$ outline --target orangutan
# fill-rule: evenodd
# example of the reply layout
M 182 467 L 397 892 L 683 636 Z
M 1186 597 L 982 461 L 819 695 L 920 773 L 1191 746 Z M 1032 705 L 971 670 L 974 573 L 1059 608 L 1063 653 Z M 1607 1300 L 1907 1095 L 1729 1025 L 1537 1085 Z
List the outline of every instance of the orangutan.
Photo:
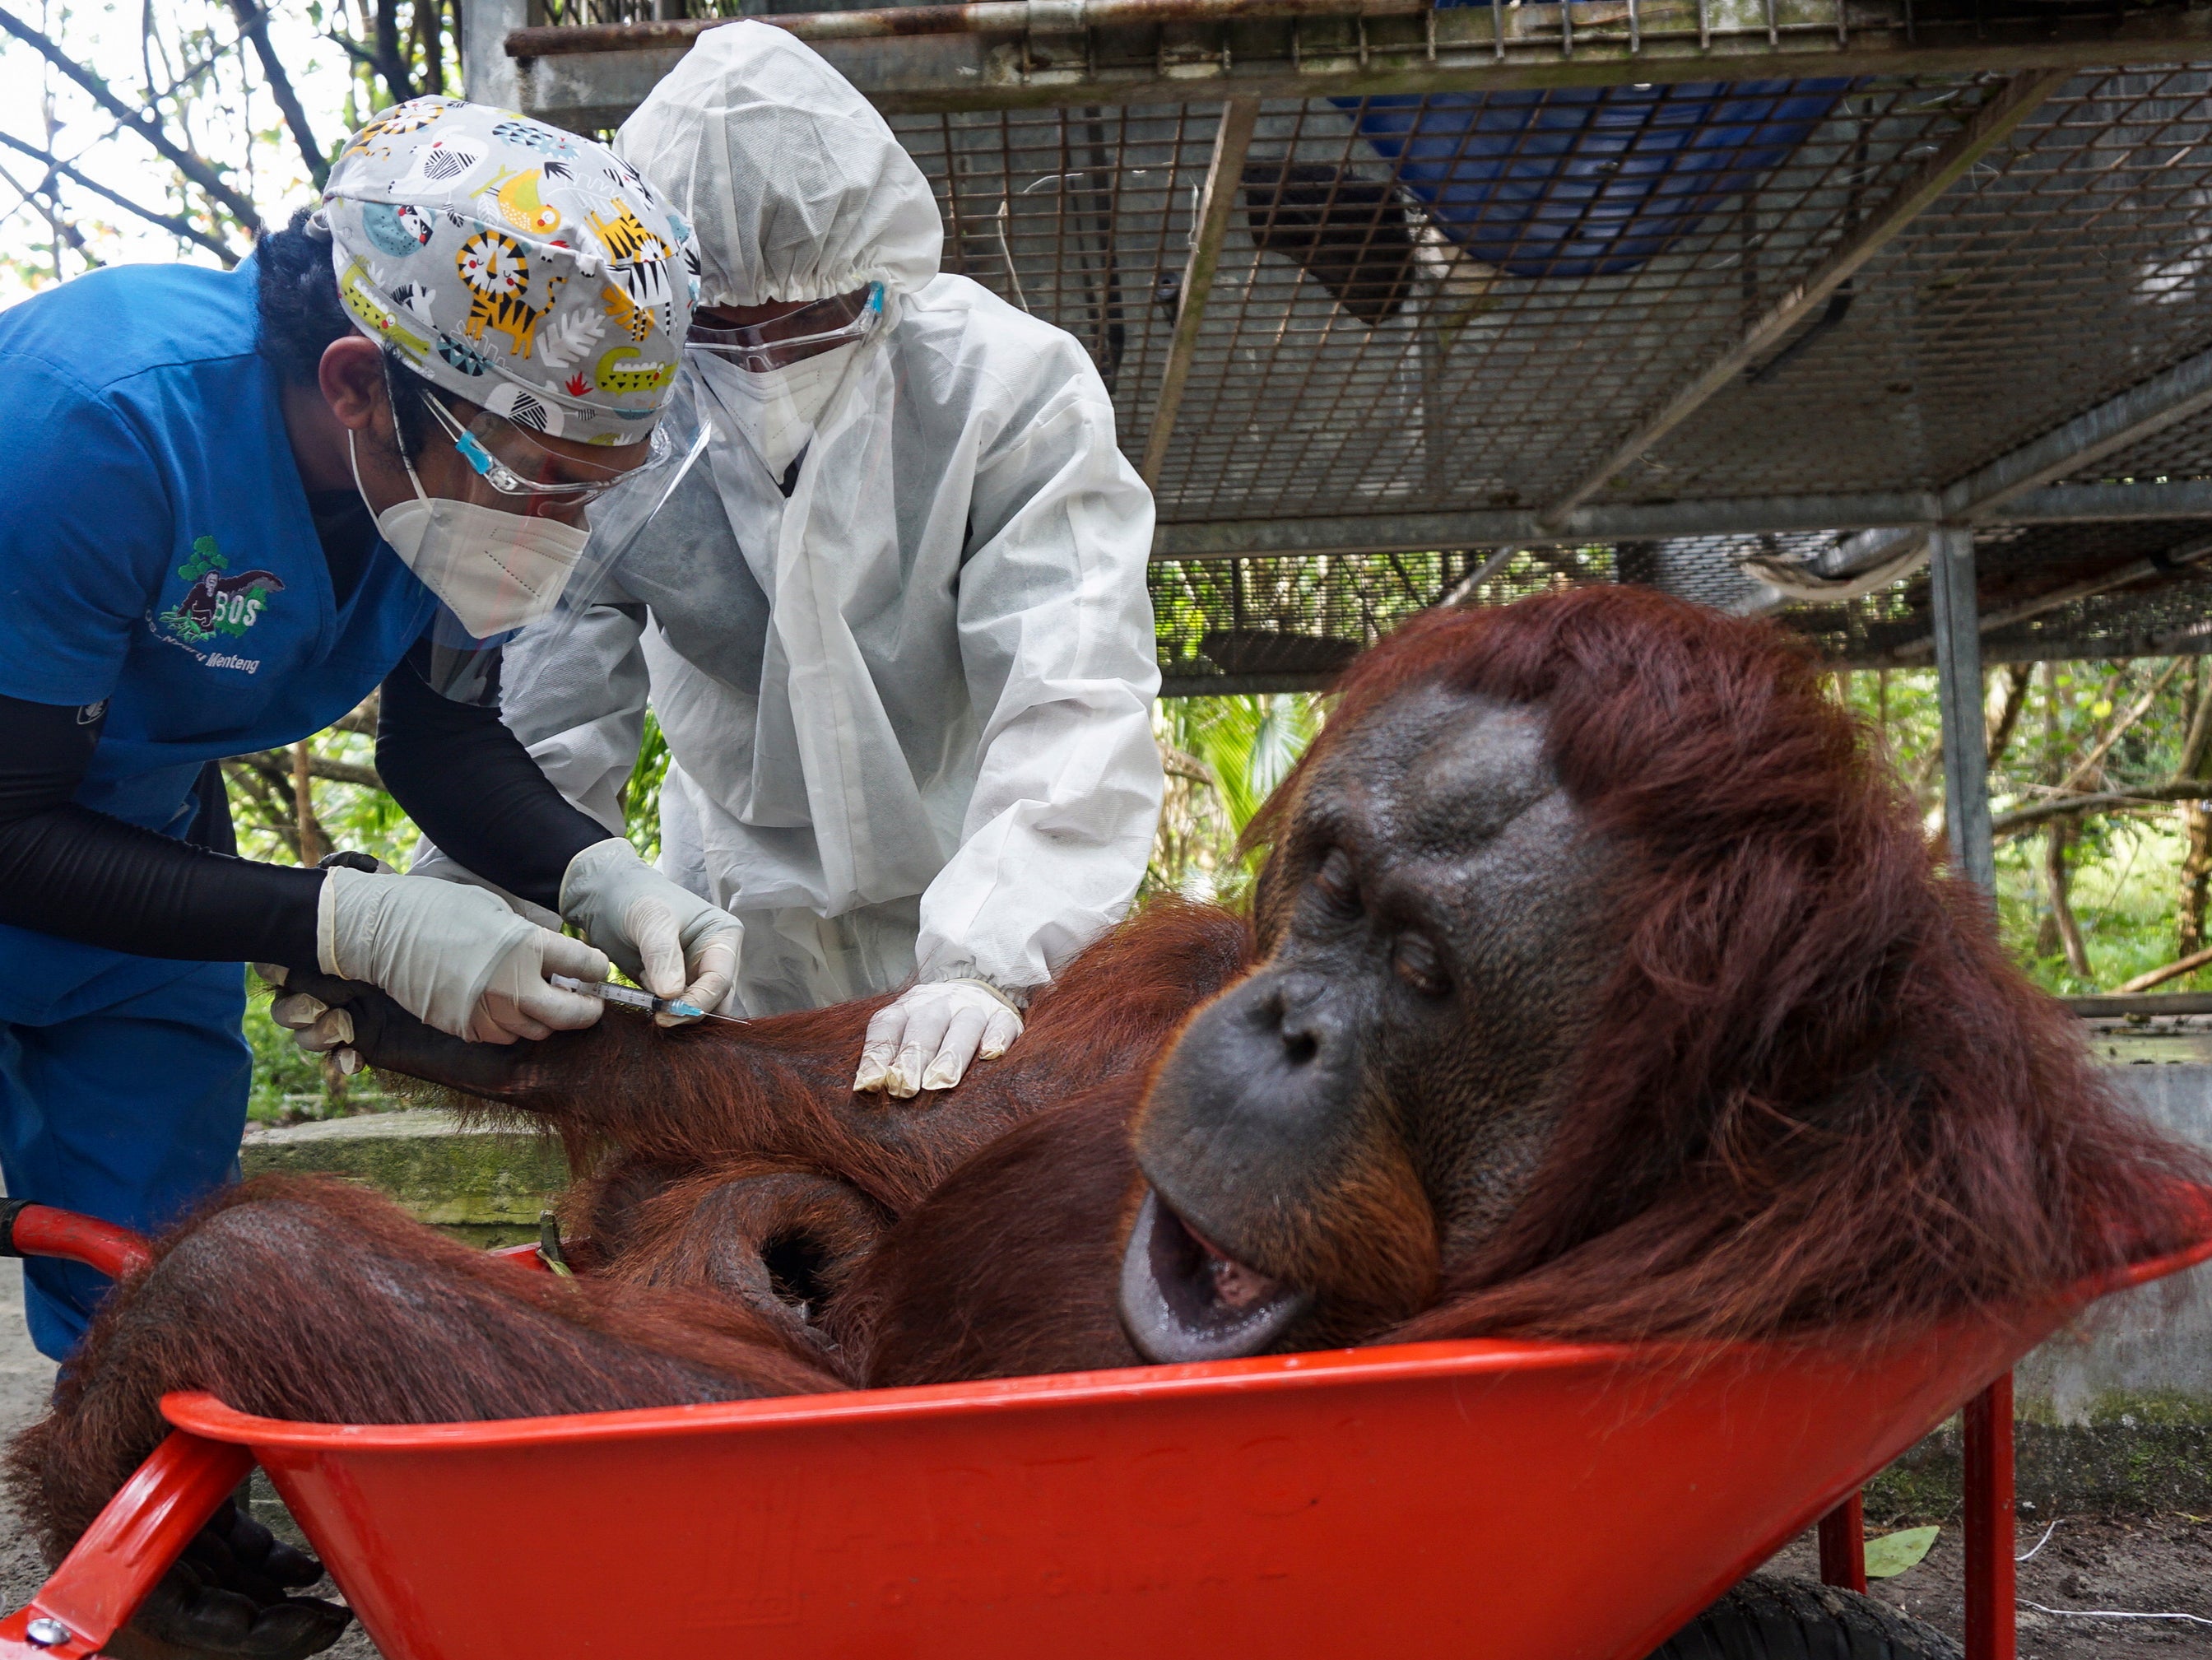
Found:
M 1808 653 L 1777 630 L 1634 589 L 1594 589 L 1417 620 L 1352 667 L 1328 726 L 1255 828 L 1271 845 L 1250 921 L 1197 906 L 1158 907 L 1094 945 L 1037 1000 L 1022 1043 L 951 1092 L 903 1105 L 851 1095 L 848 1062 L 876 1002 L 670 1034 L 613 1014 L 592 1031 L 495 1050 L 430 1033 L 374 991 L 304 976 L 293 984 L 349 1012 L 367 1057 L 557 1128 L 586 1177 L 565 1206 L 585 1277 L 567 1282 L 464 1250 L 370 1195 L 311 1183 L 251 1183 L 174 1232 L 100 1313 L 48 1417 L 17 1444 L 14 1481 L 52 1548 L 66 1545 L 160 1437 L 162 1392 L 202 1388 L 252 1414 L 337 1421 L 466 1420 L 1456 1335 L 1894 1339 L 1969 1309 L 2035 1298 L 2186 1237 L 2178 1182 L 2200 1167 L 2126 1115 L 2097 1080 L 2063 1014 L 2007 963 L 1980 896 L 1936 869 L 1891 777 Z M 138 1623 L 205 1652 L 313 1653 L 337 1627 L 267 1573 L 205 1551 Z

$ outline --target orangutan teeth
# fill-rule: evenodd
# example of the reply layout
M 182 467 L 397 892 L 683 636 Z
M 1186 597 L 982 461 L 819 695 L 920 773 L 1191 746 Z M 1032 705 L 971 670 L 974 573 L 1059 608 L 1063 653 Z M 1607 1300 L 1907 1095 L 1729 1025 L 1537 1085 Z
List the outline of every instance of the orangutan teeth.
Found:
M 1206 1267 L 1215 1297 L 1224 1306 L 1240 1312 L 1275 1297 L 1282 1288 L 1279 1281 L 1253 1270 L 1226 1254 L 1186 1223 L 1185 1227 L 1206 1257 Z

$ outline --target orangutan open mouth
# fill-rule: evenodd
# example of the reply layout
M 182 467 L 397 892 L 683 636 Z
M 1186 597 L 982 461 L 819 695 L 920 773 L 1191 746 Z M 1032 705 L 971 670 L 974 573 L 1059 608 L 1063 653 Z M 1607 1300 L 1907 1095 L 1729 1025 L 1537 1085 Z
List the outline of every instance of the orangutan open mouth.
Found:
M 1149 1188 L 1139 1207 L 1124 1255 L 1120 1300 L 1122 1322 L 1134 1346 L 1149 1359 L 1163 1363 L 1219 1359 L 1254 1354 L 1263 1351 L 1310 1307 L 1311 1297 L 1235 1259 L 1195 1231 Z

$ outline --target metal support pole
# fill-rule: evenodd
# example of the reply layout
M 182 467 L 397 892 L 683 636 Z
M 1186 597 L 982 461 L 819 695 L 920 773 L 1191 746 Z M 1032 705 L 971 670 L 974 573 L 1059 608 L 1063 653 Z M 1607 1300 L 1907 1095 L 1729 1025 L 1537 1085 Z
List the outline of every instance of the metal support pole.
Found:
M 1994 895 L 1993 842 L 1987 790 L 1987 761 L 1974 546 L 1971 529 L 1945 524 L 1932 533 L 1929 562 L 1945 781 L 1945 812 L 1954 871 Z
M 1201 196 L 1180 295 L 1176 326 L 1148 431 L 1144 457 L 1139 471 L 1148 487 L 1156 485 L 1172 435 L 1218 264 L 1259 112 L 1256 99 L 1236 99 L 1224 103 Z
M 1965 1602 L 1965 1660 L 2016 1660 L 2013 1378 L 2008 1371 L 1964 1408 Z
M 1856 1491 L 1820 1521 L 1818 1533 L 1821 1581 L 1825 1584 L 1863 1594 L 1867 1588 L 1865 1565 L 1863 1491 Z

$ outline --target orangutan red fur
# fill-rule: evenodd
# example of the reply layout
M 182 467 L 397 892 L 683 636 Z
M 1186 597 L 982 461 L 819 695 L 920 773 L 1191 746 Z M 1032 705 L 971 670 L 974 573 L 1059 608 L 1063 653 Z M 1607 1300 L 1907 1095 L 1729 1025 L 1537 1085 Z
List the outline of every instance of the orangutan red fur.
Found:
M 437 1037 L 364 989 L 305 982 L 352 1009 L 365 1054 L 555 1126 L 586 1169 L 564 1211 L 596 1272 L 570 1285 L 472 1257 L 374 1200 L 324 1189 L 251 1185 L 188 1225 L 103 1311 L 52 1416 L 17 1447 L 15 1481 L 64 1543 L 157 1438 L 161 1390 L 205 1387 L 249 1412 L 358 1421 L 478 1418 L 1135 1363 L 1130 1297 L 1223 1287 L 1230 1316 L 1267 1286 L 1288 1299 L 1261 1347 L 1502 1334 L 1590 1339 L 1891 1337 L 1976 1307 L 2029 1300 L 2186 1237 L 2176 1180 L 2203 1170 L 2117 1106 L 2067 1022 L 2002 956 L 1984 900 L 1934 866 L 1910 811 L 1810 654 L 1778 630 L 1632 589 L 1597 589 L 1420 618 L 1352 666 L 1328 727 L 1255 828 L 1273 847 L 1258 889 L 1255 926 L 1201 907 L 1158 906 L 1092 946 L 1034 1001 L 1021 1041 L 953 1091 L 906 1104 L 853 1095 L 850 1073 L 873 1002 L 670 1034 L 629 1019 L 495 1053 Z M 1344 1113 L 1324 1112 L 1274 1099 L 1239 1097 L 1267 1067 L 1349 1067 Z M 1235 1144 L 1281 1156 L 1279 1171 L 1220 1164 Z

